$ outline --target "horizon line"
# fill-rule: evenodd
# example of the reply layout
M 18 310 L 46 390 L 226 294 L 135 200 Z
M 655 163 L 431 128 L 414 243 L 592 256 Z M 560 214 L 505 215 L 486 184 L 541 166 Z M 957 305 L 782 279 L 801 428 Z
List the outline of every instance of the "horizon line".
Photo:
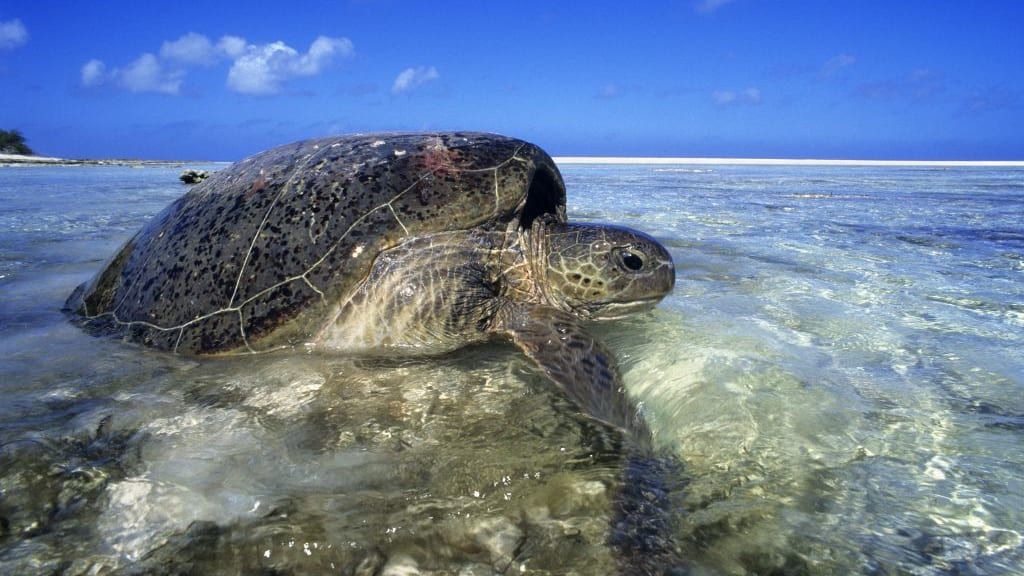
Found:
M 630 157 L 608 156 L 556 156 L 552 158 L 557 164 L 601 164 L 624 165 L 628 164 L 651 165 L 769 165 L 828 166 L 874 166 L 878 167 L 893 166 L 916 167 L 1024 167 L 1024 160 L 871 160 L 849 159 L 826 159 L 746 158 L 708 157 Z
M 705 157 L 557 156 L 551 158 L 556 164 L 603 165 L 740 165 L 763 166 L 852 166 L 875 167 L 991 167 L 1024 168 L 1024 160 L 875 160 L 855 159 L 767 158 Z M 104 164 L 108 163 L 171 164 L 187 163 L 192 164 L 208 163 L 219 164 L 231 164 L 230 160 L 176 160 L 100 158 L 94 159 L 79 158 L 73 159 L 45 156 L 0 153 L 0 164 Z

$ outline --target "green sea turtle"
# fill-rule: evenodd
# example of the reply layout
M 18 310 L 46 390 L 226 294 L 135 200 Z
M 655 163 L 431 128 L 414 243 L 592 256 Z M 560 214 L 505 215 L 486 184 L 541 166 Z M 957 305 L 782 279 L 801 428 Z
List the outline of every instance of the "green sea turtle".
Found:
M 124 245 L 97 276 L 70 295 L 66 308 L 89 333 L 114 335 L 160 349 L 192 355 L 253 353 L 301 345 L 347 353 L 434 354 L 492 338 L 509 338 L 589 416 L 624 430 L 640 445 L 649 443 L 649 430 L 622 387 L 614 355 L 585 329 L 583 321 L 618 317 L 652 308 L 674 288 L 673 260 L 665 248 L 644 233 L 613 226 L 567 223 L 564 185 L 558 169 L 545 151 L 525 141 L 483 133 L 357 135 L 302 141 L 260 153 L 213 174 L 165 209 Z
M 300 345 L 351 353 L 438 353 L 494 337 L 509 337 L 591 416 L 624 427 L 633 411 L 623 397 L 613 355 L 584 329 L 581 321 L 616 317 L 651 308 L 673 289 L 675 268 L 667 250 L 648 235 L 621 227 L 566 223 L 563 179 L 550 157 L 537 146 L 516 139 L 479 133 L 357 135 L 302 141 L 257 154 L 212 175 L 166 208 L 131 238 L 94 278 L 74 291 L 65 306 L 90 333 L 115 335 L 156 348 L 193 355 L 257 352 Z

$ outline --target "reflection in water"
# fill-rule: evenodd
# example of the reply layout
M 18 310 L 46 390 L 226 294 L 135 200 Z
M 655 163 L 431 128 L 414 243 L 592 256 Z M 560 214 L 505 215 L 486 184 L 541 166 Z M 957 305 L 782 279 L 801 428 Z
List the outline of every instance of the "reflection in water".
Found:
M 1020 449 L 1024 420 L 1024 246 L 1018 233 L 1023 173 L 1011 170 L 917 170 L 852 168 L 708 167 L 671 172 L 663 167 L 566 167 L 571 218 L 620 222 L 652 233 L 669 245 L 679 270 L 675 293 L 654 312 L 594 329 L 620 357 L 629 391 L 642 402 L 659 444 L 679 456 L 679 485 L 663 498 L 673 520 L 667 525 L 693 572 L 704 574 L 1012 573 L 1024 564 L 1024 454 Z M 86 336 L 65 321 L 58 308 L 72 288 L 90 275 L 144 219 L 181 193 L 174 170 L 81 167 L 0 170 L 0 573 L 180 572 L 381 573 L 607 573 L 617 566 L 609 545 L 617 493 L 648 471 L 629 465 L 615 436 L 578 414 L 512 347 L 493 342 L 427 361 L 372 361 L 293 353 L 238 359 L 193 361 Z

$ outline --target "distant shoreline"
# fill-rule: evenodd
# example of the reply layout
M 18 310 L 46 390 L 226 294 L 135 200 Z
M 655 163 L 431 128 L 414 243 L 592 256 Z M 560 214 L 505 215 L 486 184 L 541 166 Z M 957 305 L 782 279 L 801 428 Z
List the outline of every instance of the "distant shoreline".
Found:
M 200 165 L 217 164 L 220 162 L 208 161 L 182 160 L 151 160 L 129 159 L 69 159 L 53 157 L 20 155 L 12 154 L 0 154 L 0 167 L 5 166 L 117 166 L 140 167 L 182 167 L 188 165 Z
M 831 166 L 900 167 L 1024 167 L 1024 161 L 932 161 L 910 160 L 840 160 L 818 159 L 776 159 L 754 158 L 681 158 L 659 157 L 599 157 L 564 156 L 552 158 L 558 164 L 659 165 L 744 165 L 767 166 Z

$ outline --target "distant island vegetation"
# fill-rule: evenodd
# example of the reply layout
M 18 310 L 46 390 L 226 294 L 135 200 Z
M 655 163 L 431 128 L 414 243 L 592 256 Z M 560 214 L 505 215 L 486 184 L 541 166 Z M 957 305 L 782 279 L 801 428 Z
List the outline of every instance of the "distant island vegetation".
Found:
M 25 138 L 19 130 L 15 129 L 13 130 L 0 130 L 0 153 L 7 154 L 34 155 L 34 151 L 25 143 Z

